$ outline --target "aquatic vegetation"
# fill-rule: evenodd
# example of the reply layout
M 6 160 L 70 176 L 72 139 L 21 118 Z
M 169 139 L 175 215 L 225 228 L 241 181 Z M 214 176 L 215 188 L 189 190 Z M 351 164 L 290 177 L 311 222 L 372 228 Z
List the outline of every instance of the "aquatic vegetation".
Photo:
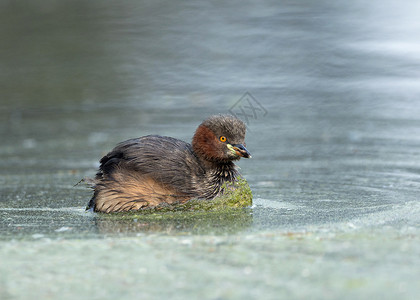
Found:
M 248 207 L 252 205 L 252 192 L 246 180 L 241 177 L 238 181 L 232 184 L 223 184 L 222 188 L 225 192 L 223 194 L 211 200 L 203 200 L 193 199 L 183 204 L 177 205 L 170 209 L 181 211 L 189 210 L 200 211 L 225 210 L 231 208 L 239 208 Z

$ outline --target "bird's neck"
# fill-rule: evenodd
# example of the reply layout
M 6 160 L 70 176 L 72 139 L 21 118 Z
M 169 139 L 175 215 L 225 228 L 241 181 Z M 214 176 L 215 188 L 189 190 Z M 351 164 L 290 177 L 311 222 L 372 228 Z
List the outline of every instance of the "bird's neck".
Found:
M 228 183 L 226 184 L 232 183 L 236 181 L 239 173 L 236 169 L 236 165 L 232 161 L 224 162 L 218 162 L 202 161 L 202 164 L 205 170 L 205 176 L 207 179 L 207 183 L 204 188 L 206 190 L 205 194 L 205 198 L 211 199 L 218 195 L 222 192 L 222 188 L 223 184 Z

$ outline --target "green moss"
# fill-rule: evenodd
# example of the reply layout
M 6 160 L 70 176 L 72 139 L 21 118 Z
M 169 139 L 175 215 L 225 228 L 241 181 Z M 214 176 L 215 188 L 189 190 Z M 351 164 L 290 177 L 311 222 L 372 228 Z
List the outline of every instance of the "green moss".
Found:
M 177 205 L 172 208 L 178 210 L 197 210 L 202 211 L 223 210 L 231 208 L 239 208 L 248 207 L 252 205 L 252 193 L 250 188 L 246 180 L 240 177 L 239 180 L 233 184 L 225 184 L 221 187 L 224 191 L 223 194 L 211 200 L 203 200 L 193 199 L 183 204 Z

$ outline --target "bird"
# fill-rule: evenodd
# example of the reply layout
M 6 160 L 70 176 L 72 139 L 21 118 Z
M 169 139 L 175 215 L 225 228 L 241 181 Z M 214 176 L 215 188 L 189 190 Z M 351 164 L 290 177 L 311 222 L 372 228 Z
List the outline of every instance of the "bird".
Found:
M 237 117 L 225 113 L 208 117 L 198 127 L 193 136 L 191 144 L 175 138 L 156 135 L 149 135 L 124 141 L 119 144 L 101 159 L 99 169 L 93 181 L 93 195 L 88 204 L 86 210 L 105 213 L 133 211 L 165 205 L 175 205 L 185 203 L 191 199 L 210 200 L 222 194 L 227 184 L 236 182 L 239 178 L 240 174 L 234 162 L 242 158 L 251 158 L 250 152 L 245 148 L 246 125 Z

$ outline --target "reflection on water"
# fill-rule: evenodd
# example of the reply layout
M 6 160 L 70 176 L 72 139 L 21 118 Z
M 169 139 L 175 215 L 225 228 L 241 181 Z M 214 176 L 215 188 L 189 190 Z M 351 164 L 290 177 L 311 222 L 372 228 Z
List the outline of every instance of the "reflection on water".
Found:
M 162 233 L 174 235 L 187 234 L 210 234 L 214 235 L 227 234 L 234 234 L 245 230 L 252 225 L 252 214 L 246 210 L 233 210 L 225 212 L 176 212 L 156 214 L 148 214 L 128 215 L 122 218 L 122 215 L 96 215 L 95 222 L 100 233 L 105 234 L 112 234 L 153 233 Z

